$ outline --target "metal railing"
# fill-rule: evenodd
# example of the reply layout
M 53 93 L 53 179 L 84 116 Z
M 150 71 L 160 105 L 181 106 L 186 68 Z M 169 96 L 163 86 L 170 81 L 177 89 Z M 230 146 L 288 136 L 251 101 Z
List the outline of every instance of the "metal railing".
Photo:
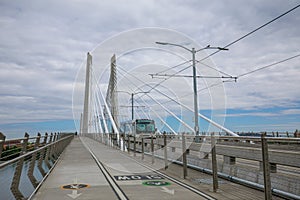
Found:
M 300 138 L 284 138 L 266 137 L 266 134 L 261 134 L 261 137 L 244 137 L 222 136 L 200 136 L 200 143 L 195 143 L 195 136 L 188 135 L 184 134 L 180 135 L 158 135 L 147 138 L 128 136 L 130 135 L 124 135 L 117 140 L 116 134 L 89 134 L 87 136 L 113 147 L 121 148 L 121 140 L 123 140 L 122 150 L 126 150 L 135 156 L 137 152 L 141 153 L 142 160 L 146 154 L 151 157 L 151 162 L 154 163 L 156 158 L 163 159 L 165 164 L 165 169 L 168 169 L 168 162 L 173 162 L 183 164 L 183 178 L 187 176 L 187 167 L 197 168 L 204 172 L 213 173 L 213 190 L 217 192 L 218 186 L 217 176 L 248 185 L 265 191 L 265 199 L 271 199 L 271 195 L 273 194 L 292 199 L 300 199 L 299 195 L 300 187 L 299 175 L 300 171 L 300 157 L 299 150 Z
M 5 136 L 0 132 L 0 170 L 9 167 L 13 167 L 13 176 L 10 187 L 11 192 L 14 198 L 18 200 L 25 199 L 28 197 L 21 192 L 19 188 L 20 188 L 21 175 L 26 173 L 33 187 L 34 188 L 38 188 L 39 182 L 34 174 L 34 170 L 39 171 L 42 177 L 45 177 L 46 173 L 52 168 L 62 152 L 65 148 L 71 141 L 75 135 L 61 134 L 56 134 L 58 133 L 48 135 L 47 132 L 44 137 L 38 133 L 37 137 L 30 137 L 26 132 L 24 138 L 19 138 L 15 139 L 5 140 Z M 11 146 L 15 152 L 11 152 L 7 156 L 7 151 L 10 151 Z M 24 163 L 29 164 L 27 169 L 24 168 Z M 3 153 L 6 155 L 2 157 Z

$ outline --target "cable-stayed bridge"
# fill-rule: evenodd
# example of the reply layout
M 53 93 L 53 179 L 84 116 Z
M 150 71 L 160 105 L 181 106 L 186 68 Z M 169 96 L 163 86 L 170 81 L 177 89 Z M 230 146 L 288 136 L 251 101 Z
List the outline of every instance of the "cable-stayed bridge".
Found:
M 189 79 L 152 79 L 153 72 L 169 71 L 161 65 L 146 64 L 132 69 L 121 66 L 121 59 L 113 55 L 108 64 L 99 74 L 92 55 L 88 52 L 85 68 L 85 79 L 82 85 L 83 112 L 80 112 L 79 131 L 78 135 L 60 133 L 40 135 L 31 138 L 27 133 L 23 138 L 6 140 L 4 135 L 0 133 L 0 152 L 1 156 L 0 171 L 1 182 L 0 187 L 1 198 L 8 199 L 195 199 L 300 199 L 299 166 L 300 161 L 298 132 L 293 135 L 288 134 L 283 138 L 264 133 L 257 137 L 240 137 L 222 125 L 221 113 L 214 110 L 219 111 L 222 98 L 210 90 L 209 95 L 213 110 L 207 116 L 193 110 L 193 91 Z M 192 116 L 201 118 L 198 128 Z M 190 60 L 182 65 L 183 69 L 189 67 Z M 218 94 L 222 90 L 216 86 Z
M 73 100 L 73 107 L 79 133 L 54 133 L 32 137 L 26 133 L 23 138 L 8 139 L 0 132 L 0 199 L 217 199 L 300 199 L 300 177 L 299 132 L 291 133 L 261 133 L 252 137 L 242 137 L 223 126 L 226 113 L 226 95 L 222 86 L 224 82 L 233 82 L 237 79 L 298 57 L 298 54 L 235 76 L 218 70 L 208 58 L 240 41 L 297 9 L 299 4 L 284 13 L 269 21 L 222 47 L 213 47 L 209 45 L 203 48 L 188 48 L 195 43 L 185 36 L 179 37 L 177 33 L 161 29 L 148 28 L 125 32 L 117 36 L 117 40 L 111 38 L 102 43 L 105 48 L 93 51 L 93 55 L 88 54 L 86 64 L 78 74 Z M 196 57 L 205 49 L 217 49 L 213 53 Z M 156 45 L 169 45 L 169 49 L 154 47 L 154 40 Z M 183 43 L 175 44 L 164 41 L 186 41 Z M 180 48 L 176 52 L 173 48 Z
M 117 65 L 117 60 L 115 55 L 112 56 L 110 66 L 103 72 L 108 74 L 109 78 L 100 79 L 94 74 L 92 56 L 89 52 L 87 56 L 86 73 L 85 94 L 84 111 L 81 119 L 81 133 L 108 133 L 112 132 L 120 134 L 120 127 L 122 123 L 132 120 L 139 119 L 152 119 L 156 122 L 157 126 L 155 134 L 162 134 L 164 131 L 176 135 L 184 132 L 196 136 L 196 127 L 193 125 L 194 121 L 191 116 L 195 115 L 207 122 L 210 126 L 204 128 L 200 135 L 208 135 L 214 130 L 225 135 L 237 136 L 237 134 L 215 121 L 199 112 L 195 114 L 191 105 L 192 99 L 188 101 L 186 99 L 177 97 L 184 91 L 192 91 L 188 84 L 183 84 L 184 80 L 166 82 L 166 80 L 161 81 L 160 79 L 153 81 L 149 75 L 154 68 L 146 68 L 147 70 L 136 68 L 133 73 L 130 72 Z M 180 88 L 182 84 L 184 88 Z
M 120 76 L 116 55 L 111 56 L 110 63 L 100 77 L 95 75 L 92 55 L 88 53 L 85 71 L 86 75 L 84 93 L 84 108 L 81 116 L 79 137 L 67 136 L 62 138 L 52 134 L 49 140 L 45 134 L 42 144 L 40 135 L 35 138 L 36 150 L 27 152 L 27 147 L 23 145 L 23 154 L 18 158 L 0 165 L 4 169 L 15 162 L 17 166 L 12 181 L 10 197 L 20 199 L 27 197 L 31 199 L 139 199 L 278 199 L 286 198 L 291 199 L 299 199 L 299 144 L 300 140 L 287 134 L 287 138 L 270 137 L 265 133 L 258 137 L 240 137 L 220 124 L 197 112 L 197 116 L 209 122 L 212 126 L 216 127 L 215 131 L 200 131 L 198 136 L 192 120 L 185 120 L 194 115 L 192 105 L 183 103 L 179 98 L 172 98 L 173 91 L 158 82 L 148 82 L 146 78 L 133 74 L 124 69 Z M 34 189 L 30 196 L 23 192 L 24 184 L 19 189 L 21 174 L 26 172 Z M 121 125 L 128 122 L 128 128 L 127 132 Z M 22 159 L 26 157 L 32 158 L 27 163 Z M 27 143 L 29 138 L 25 135 L 23 144 Z M 30 165 L 29 171 L 22 166 Z M 69 144 L 66 150 L 62 153 L 64 147 Z M 137 120 L 142 120 L 139 125 Z M 214 130 L 212 127 L 206 130 Z
M 222 125 L 224 121 L 224 90 L 219 82 L 208 82 L 214 78 L 228 79 L 235 78 L 228 75 L 220 76 L 219 71 L 210 67 L 211 63 L 200 63 L 207 67 L 204 76 L 191 76 L 192 72 L 190 63 L 194 60 L 188 60 L 171 67 L 167 65 L 169 61 L 156 63 L 152 61 L 142 65 L 125 66 L 123 56 L 110 55 L 109 64 L 101 68 L 97 63 L 99 59 L 88 52 L 84 70 L 85 79 L 78 83 L 80 96 L 74 96 L 73 100 L 81 99 L 85 100 L 78 106 L 74 105 L 74 110 L 79 109 L 79 113 L 74 112 L 75 118 L 79 116 L 78 125 L 79 134 L 52 134 L 43 136 L 31 137 L 27 134 L 22 138 L 6 140 L 4 135 L 0 133 L 0 152 L 1 198 L 6 199 L 154 199 L 300 199 L 299 165 L 300 161 L 298 131 L 292 134 L 284 133 L 285 138 L 278 137 L 279 133 L 264 133 L 256 137 L 240 137 L 235 133 Z M 195 109 L 195 88 L 190 78 L 201 78 L 197 88 L 200 109 Z M 182 71 L 186 71 L 186 75 L 178 76 Z M 210 89 L 204 95 L 200 92 Z

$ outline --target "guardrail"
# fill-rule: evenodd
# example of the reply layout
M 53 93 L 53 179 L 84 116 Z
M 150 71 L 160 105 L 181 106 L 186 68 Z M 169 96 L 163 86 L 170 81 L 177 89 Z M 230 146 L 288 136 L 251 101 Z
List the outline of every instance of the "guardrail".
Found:
M 11 184 L 10 189 L 15 199 L 19 200 L 26 199 L 25 195 L 19 190 L 20 182 L 22 173 L 26 173 L 24 167 L 25 161 L 29 162 L 29 166 L 27 170 L 27 175 L 33 187 L 37 189 L 39 182 L 34 175 L 34 169 L 38 170 L 43 178 L 47 173 L 54 165 L 56 161 L 65 148 L 71 141 L 75 135 L 61 134 L 56 134 L 58 133 L 48 135 L 47 132 L 44 137 L 38 133 L 37 137 L 30 137 L 26 132 L 24 138 L 19 138 L 15 139 L 5 140 L 5 136 L 1 133 L 0 133 L 0 160 L 1 158 L 6 161 L 1 161 L 0 166 L 0 170 L 10 166 L 14 166 L 13 178 Z M 4 157 L 1 157 L 5 151 L 9 145 L 14 145 L 16 152 Z
M 265 191 L 265 199 L 271 199 L 272 193 L 287 198 L 295 199 L 300 199 L 300 182 L 299 178 L 300 168 L 300 138 L 282 138 L 266 137 L 266 134 L 262 134 L 261 137 L 244 137 L 222 136 L 200 136 L 200 143 L 195 143 L 195 136 L 187 135 L 157 135 L 149 138 L 135 137 L 123 135 L 118 142 L 116 134 L 90 134 L 89 137 L 111 146 L 121 148 L 121 139 L 125 143 L 122 147 L 125 151 L 125 145 L 128 152 L 132 152 L 134 155 L 139 151 L 143 160 L 145 153 L 152 157 L 151 162 L 154 163 L 156 158 L 164 159 L 165 163 L 165 169 L 168 169 L 168 162 L 180 162 L 183 166 L 183 177 L 187 177 L 187 167 L 195 167 L 209 173 L 213 174 L 213 190 L 217 191 L 218 187 L 218 183 L 217 179 L 218 175 L 231 180 L 238 180 Z M 286 175 L 283 173 L 278 173 L 278 165 L 281 168 L 287 168 L 294 171 Z M 297 172 L 299 177 L 290 178 L 292 173 L 297 176 Z M 249 168 L 244 166 L 250 164 Z M 246 164 L 242 163 L 246 160 Z

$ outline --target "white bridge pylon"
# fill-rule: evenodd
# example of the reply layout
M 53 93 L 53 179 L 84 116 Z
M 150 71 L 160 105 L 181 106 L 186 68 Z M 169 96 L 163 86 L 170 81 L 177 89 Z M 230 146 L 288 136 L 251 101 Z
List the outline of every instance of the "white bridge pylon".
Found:
M 144 85 L 149 89 L 154 91 L 163 97 L 180 106 L 188 112 L 193 112 L 193 109 L 166 94 L 158 89 L 153 87 L 148 83 L 138 77 L 134 77 L 139 81 L 139 85 L 130 81 L 123 73 L 127 73 L 118 68 L 116 64 L 116 59 L 115 55 L 112 56 L 108 80 L 106 77 L 107 83 L 103 84 L 104 83 L 98 84 L 99 77 L 94 76 L 92 62 L 92 56 L 89 52 L 87 56 L 85 90 L 84 106 L 81 126 L 80 130 L 81 134 L 90 133 L 101 133 L 99 134 L 115 133 L 119 142 L 121 137 L 120 132 L 120 119 L 129 121 L 130 116 L 123 116 L 119 114 L 120 109 L 122 105 L 119 105 L 118 96 L 118 86 L 117 73 L 124 75 L 123 78 L 127 80 L 135 89 L 131 93 L 127 91 L 128 94 L 132 94 L 132 99 L 134 93 L 140 93 L 139 98 L 143 101 L 137 105 L 141 107 L 146 107 L 156 116 L 155 118 L 163 123 L 166 128 L 174 134 L 178 134 L 170 124 L 162 117 L 160 113 L 154 110 L 152 105 L 149 104 L 149 100 L 161 109 L 160 110 L 166 113 L 179 123 L 182 126 L 187 128 L 191 134 L 195 134 L 194 129 L 189 125 L 190 123 L 177 116 L 179 115 L 164 105 L 157 96 L 155 96 L 148 92 L 144 92 L 140 87 L 140 85 Z M 229 135 L 238 136 L 237 134 L 205 116 L 198 112 L 198 116 Z M 149 97 L 146 101 L 141 97 Z M 125 144 L 121 141 L 121 147 Z M 106 95 L 102 92 L 106 90 Z M 133 103 L 131 109 L 133 113 Z M 160 134 L 163 130 L 158 130 Z M 140 117 L 140 113 L 136 115 Z M 146 116 L 150 116 L 144 113 Z

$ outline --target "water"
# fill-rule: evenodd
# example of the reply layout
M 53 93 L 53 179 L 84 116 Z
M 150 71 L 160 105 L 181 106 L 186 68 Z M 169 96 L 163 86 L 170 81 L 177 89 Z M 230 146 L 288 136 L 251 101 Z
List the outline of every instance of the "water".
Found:
M 6 135 L 6 140 L 11 139 L 19 138 L 23 138 L 25 134 L 26 133 L 4 133 L 5 137 Z M 33 137 L 37 135 L 31 134 L 30 133 L 30 137 Z
M 0 170 L 0 189 L 1 199 L 6 200 L 13 200 L 15 199 L 10 189 L 14 173 L 16 167 L 16 163 L 13 164 L 5 167 L 1 169 Z M 20 180 L 19 190 L 25 197 L 29 197 L 34 190 L 34 188 L 29 179 L 27 175 L 27 173 L 29 168 L 30 160 L 26 160 L 28 161 L 24 161 L 24 163 L 22 173 Z M 37 181 L 41 181 L 43 177 L 37 167 L 37 162 L 39 161 L 36 161 L 36 162 L 33 174 Z M 50 171 L 49 170 L 45 164 L 44 161 L 42 166 L 46 173 L 47 172 Z

